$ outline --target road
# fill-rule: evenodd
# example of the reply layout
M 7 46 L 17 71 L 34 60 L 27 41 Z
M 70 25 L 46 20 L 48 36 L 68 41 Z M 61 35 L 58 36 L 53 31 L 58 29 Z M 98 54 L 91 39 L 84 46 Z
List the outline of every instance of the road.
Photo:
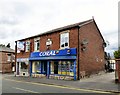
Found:
M 98 95 L 98 93 L 102 93 L 100 94 L 103 95 L 103 93 L 107 94 L 108 95 L 112 94 L 110 93 L 97 91 L 91 90 L 82 89 L 78 88 L 70 87 L 66 87 L 54 85 L 50 85 L 46 84 L 38 83 L 23 81 L 22 79 L 22 81 L 18 80 L 14 80 L 6 78 L 3 76 L 2 79 L 2 93 L 96 93 L 96 95 Z

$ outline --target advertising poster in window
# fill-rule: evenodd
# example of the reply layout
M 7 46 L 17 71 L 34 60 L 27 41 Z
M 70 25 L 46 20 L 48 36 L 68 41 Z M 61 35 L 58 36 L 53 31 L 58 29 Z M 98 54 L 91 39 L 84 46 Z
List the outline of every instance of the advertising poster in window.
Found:
M 61 62 L 59 62 L 58 67 L 58 74 L 61 74 Z
M 54 62 L 52 60 L 51 65 L 51 74 L 54 74 Z
M 37 73 L 41 73 L 41 63 L 40 62 L 36 62 Z
M 74 72 L 73 74 L 74 70 L 74 66 L 73 61 L 70 65 L 70 76 L 74 76 Z
M 74 66 L 73 62 L 67 61 L 61 61 L 60 63 L 59 61 L 58 68 L 58 74 L 63 75 L 74 76 L 73 70 L 74 72 Z
M 24 51 L 25 49 L 25 42 L 22 42 L 18 41 L 17 44 L 17 52 Z
M 70 75 L 70 71 L 69 73 L 70 69 L 70 62 L 68 62 L 70 61 L 66 62 L 66 74 L 69 75 Z
M 67 63 L 63 62 L 62 61 L 61 68 L 62 75 L 66 75 L 66 64 Z

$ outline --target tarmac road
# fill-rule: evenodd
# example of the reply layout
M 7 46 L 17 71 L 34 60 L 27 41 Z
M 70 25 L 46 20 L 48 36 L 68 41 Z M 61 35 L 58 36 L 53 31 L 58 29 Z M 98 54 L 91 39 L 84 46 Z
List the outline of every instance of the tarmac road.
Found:
M 8 94 L 9 95 L 9 93 L 87 93 L 87 94 L 90 93 L 98 95 L 100 94 L 101 95 L 106 94 L 104 95 L 109 95 L 113 93 L 107 92 L 98 91 L 83 89 L 71 87 L 67 87 L 55 85 L 51 85 L 39 83 L 31 82 L 20 80 L 16 80 L 10 79 L 3 77 L 2 80 L 2 93 L 8 93 Z

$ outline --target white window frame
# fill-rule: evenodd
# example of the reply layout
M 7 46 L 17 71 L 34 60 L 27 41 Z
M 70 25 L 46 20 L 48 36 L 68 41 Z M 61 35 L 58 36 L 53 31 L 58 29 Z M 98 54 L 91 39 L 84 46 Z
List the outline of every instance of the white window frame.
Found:
M 64 32 L 60 33 L 60 49 L 65 49 L 65 48 L 69 48 L 69 31 L 64 31 Z M 68 43 L 68 46 L 65 46 L 65 43 L 66 41 L 65 41 L 66 39 L 65 38 L 67 37 L 67 43 Z M 63 44 L 64 46 L 62 47 Z M 68 37 L 67 36 L 68 36 Z
M 34 51 L 39 51 L 40 47 L 40 38 L 35 38 L 34 41 Z M 39 47 L 38 45 L 39 42 Z
M 30 41 L 26 41 L 25 45 L 26 43 L 26 52 L 29 52 L 30 50 Z

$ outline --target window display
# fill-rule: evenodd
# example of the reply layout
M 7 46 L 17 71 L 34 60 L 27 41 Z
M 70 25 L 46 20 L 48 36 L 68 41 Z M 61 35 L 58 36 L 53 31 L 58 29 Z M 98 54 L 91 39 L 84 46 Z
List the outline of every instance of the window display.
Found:
M 37 61 L 35 62 L 33 62 L 32 65 L 33 69 L 32 67 L 32 72 L 35 73 L 41 73 L 41 62 Z
M 73 76 L 73 73 L 74 65 L 72 61 L 59 61 L 58 64 L 58 74 L 60 75 L 64 75 Z M 53 69 L 52 67 L 52 74 L 54 70 Z M 54 62 L 54 64 L 55 64 L 55 63 Z
M 51 74 L 54 74 L 54 62 L 52 60 L 51 65 Z
M 40 73 L 41 73 L 41 63 L 40 62 L 36 62 L 36 67 L 37 71 L 35 72 Z

